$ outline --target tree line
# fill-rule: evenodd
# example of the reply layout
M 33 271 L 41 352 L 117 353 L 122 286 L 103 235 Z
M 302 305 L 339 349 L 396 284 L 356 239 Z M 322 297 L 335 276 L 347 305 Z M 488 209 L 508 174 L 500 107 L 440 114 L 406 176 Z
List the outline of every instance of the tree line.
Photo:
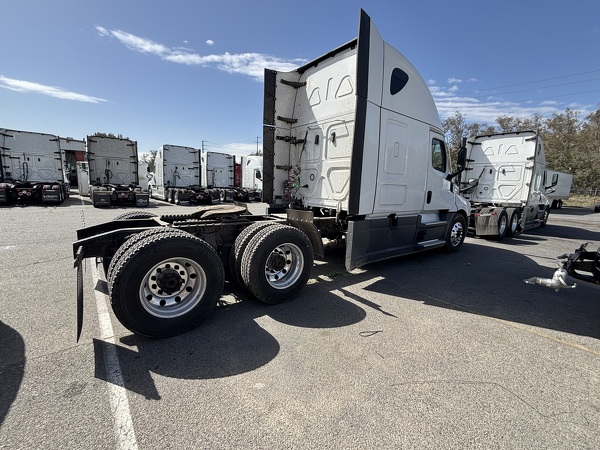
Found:
M 572 189 L 579 191 L 595 190 L 600 188 L 600 109 L 581 118 L 576 110 L 567 109 L 560 113 L 554 113 L 551 117 L 547 118 L 537 115 L 525 118 L 501 116 L 496 119 L 494 124 L 468 122 L 465 116 L 459 112 L 448 118 L 442 122 L 446 140 L 452 155 L 452 160 L 456 162 L 456 155 L 464 137 L 530 130 L 537 130 L 544 144 L 547 167 L 554 170 L 572 173 L 573 177 Z

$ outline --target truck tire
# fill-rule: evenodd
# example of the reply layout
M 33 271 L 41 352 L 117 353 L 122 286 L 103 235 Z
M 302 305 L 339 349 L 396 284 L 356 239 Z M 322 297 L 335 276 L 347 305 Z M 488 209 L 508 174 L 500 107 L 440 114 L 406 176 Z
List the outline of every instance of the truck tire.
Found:
M 157 215 L 153 213 L 149 212 L 141 211 L 132 211 L 130 212 L 124 213 L 119 215 L 114 218 L 113 217 L 113 221 L 118 220 L 133 219 L 137 219 L 148 218 L 157 217 Z
M 266 228 L 257 232 L 252 238 L 243 254 L 241 270 L 242 278 L 247 289 L 260 301 L 271 304 L 277 304 L 290 300 L 299 294 L 309 278 L 314 259 L 313 249 L 309 239 L 303 231 L 287 225 L 279 225 Z
M 505 209 L 503 209 L 500 213 L 498 217 L 497 226 L 497 236 L 494 237 L 498 240 L 504 239 L 503 238 L 507 235 L 507 231 L 509 227 L 509 222 L 508 215 Z
M 242 261 L 243 255 L 250 241 L 258 231 L 263 229 L 268 226 L 276 225 L 276 223 L 269 221 L 260 221 L 252 224 L 243 229 L 239 235 L 237 236 L 230 252 L 228 264 L 232 280 L 238 285 L 243 287 L 244 283 L 242 278 L 241 271 Z
M 546 224 L 548 220 L 550 212 L 550 210 L 549 206 L 545 208 L 543 218 L 540 224 L 540 227 L 544 227 Z
M 155 227 L 130 236 L 117 250 L 113 256 L 106 270 L 106 280 L 109 286 L 116 266 L 118 265 L 120 260 L 125 253 L 136 244 L 150 236 L 152 236 L 163 233 L 178 234 L 189 234 L 182 230 L 163 227 Z
M 506 234 L 507 237 L 512 237 L 516 235 L 520 230 L 520 226 L 519 224 L 520 218 L 520 214 L 518 210 L 514 210 L 511 214 L 510 216 L 509 223 Z
M 134 333 L 153 338 L 160 338 L 178 335 L 195 327 L 213 311 L 222 292 L 224 281 L 224 272 L 222 263 L 215 250 L 206 242 L 192 235 L 173 235 L 169 233 L 159 233 L 152 236 L 148 236 L 127 250 L 115 267 L 109 286 L 112 307 L 116 316 L 125 327 Z
M 446 241 L 445 248 L 448 253 L 453 253 L 459 250 L 463 244 L 465 239 L 467 230 L 466 221 L 465 217 L 461 214 L 457 213 L 453 218 L 448 229 L 446 236 Z
M 177 205 L 180 205 L 180 193 L 179 189 L 175 189 L 175 191 L 173 195 L 174 196 L 173 203 Z

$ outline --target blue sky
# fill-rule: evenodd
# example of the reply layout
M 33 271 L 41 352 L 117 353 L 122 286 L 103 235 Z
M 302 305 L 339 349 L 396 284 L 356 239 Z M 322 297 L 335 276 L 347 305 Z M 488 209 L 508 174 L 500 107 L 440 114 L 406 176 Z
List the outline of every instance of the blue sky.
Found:
M 370 15 L 385 40 L 407 56 L 429 84 L 442 119 L 460 111 L 470 121 L 491 122 L 500 115 L 529 116 L 536 113 L 546 116 L 572 108 L 584 115 L 600 108 L 600 3 L 596 0 L 573 0 L 568 3 L 524 0 L 484 1 L 327 0 L 294 2 L 263 0 L 170 1 L 144 0 L 1 0 L 2 23 L 0 41 L 0 127 L 49 133 L 81 139 L 96 132 L 120 134 L 137 141 L 140 154 L 167 144 L 199 147 L 238 155 L 249 154 L 262 142 L 263 67 L 289 70 L 315 58 L 356 37 L 360 7 Z

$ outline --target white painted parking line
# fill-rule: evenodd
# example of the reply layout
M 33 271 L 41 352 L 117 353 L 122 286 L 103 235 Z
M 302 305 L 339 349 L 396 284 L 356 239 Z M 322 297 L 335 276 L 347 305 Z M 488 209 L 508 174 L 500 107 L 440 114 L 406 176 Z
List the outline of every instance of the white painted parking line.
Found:
M 119 449 L 130 449 L 134 450 L 138 448 L 127 396 L 127 392 L 124 385 L 121 369 L 115 345 L 115 340 L 108 307 L 108 297 L 102 292 L 95 290 L 96 303 L 100 327 L 101 340 L 109 345 L 104 346 L 104 360 L 107 379 L 110 404 L 114 422 L 114 426 L 117 443 Z M 90 260 L 92 267 L 92 277 L 95 286 L 101 278 L 101 274 L 93 260 Z
M 114 429 L 118 450 L 134 450 L 138 448 L 126 391 L 116 349 L 116 345 L 108 306 L 109 300 L 107 295 L 95 289 L 95 296 L 100 328 L 100 339 L 109 345 L 104 346 L 103 351 L 108 393 L 114 425 Z M 104 273 L 99 269 L 93 258 L 88 258 L 91 268 L 93 286 L 97 286 L 99 280 L 106 282 Z M 85 228 L 85 214 L 82 209 L 81 216 L 81 225 Z M 83 198 L 80 203 L 84 205 Z

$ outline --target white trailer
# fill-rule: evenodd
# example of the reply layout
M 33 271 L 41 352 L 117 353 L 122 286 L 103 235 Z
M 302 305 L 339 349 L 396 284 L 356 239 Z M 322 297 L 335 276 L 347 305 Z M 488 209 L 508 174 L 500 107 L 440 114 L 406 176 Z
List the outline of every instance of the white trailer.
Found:
M 261 301 L 272 304 L 287 301 L 298 295 L 309 279 L 314 256 L 323 257 L 326 241 L 346 242 L 346 268 L 350 270 L 368 263 L 435 248 L 445 248 L 449 253 L 459 250 L 464 241 L 471 206 L 454 184 L 440 119 L 429 88 L 409 60 L 382 39 L 370 17 L 361 9 L 358 38 L 291 72 L 265 71 L 263 182 L 263 199 L 274 209 L 287 211 L 284 219 L 279 214 L 251 215 L 242 204 L 205 206 L 192 213 L 120 220 L 79 229 L 73 250 L 80 281 L 83 258 L 100 258 L 104 262 L 113 310 L 120 323 L 135 333 L 156 337 L 172 336 L 198 325 L 214 308 L 222 293 L 226 264 L 232 279 Z M 78 295 L 78 334 L 83 320 L 83 294 Z
M 569 200 L 573 177 L 571 173 L 562 172 L 549 169 L 546 172 L 546 177 L 545 184 L 549 186 L 546 194 L 551 202 L 551 208 L 556 209 L 562 208 L 563 200 Z
M 143 191 L 138 182 L 138 161 L 137 142 L 128 139 L 98 136 L 87 136 L 86 143 L 86 153 L 89 175 L 89 193 L 94 207 L 125 205 L 143 207 L 149 205 L 149 196 L 147 191 Z
M 52 203 L 61 204 L 70 194 L 69 170 L 66 160 L 65 152 L 60 148 L 59 137 L 51 134 L 5 129 L 0 129 L 0 204 L 32 202 Z
M 477 235 L 500 239 L 506 236 L 511 236 L 522 231 L 545 225 L 549 216 L 550 203 L 546 194 L 550 186 L 545 186 L 546 166 L 543 142 L 536 131 L 523 131 L 517 132 L 477 136 L 467 140 L 466 145 L 461 151 L 465 161 L 461 194 L 470 201 L 472 209 L 469 224 L 470 229 Z

